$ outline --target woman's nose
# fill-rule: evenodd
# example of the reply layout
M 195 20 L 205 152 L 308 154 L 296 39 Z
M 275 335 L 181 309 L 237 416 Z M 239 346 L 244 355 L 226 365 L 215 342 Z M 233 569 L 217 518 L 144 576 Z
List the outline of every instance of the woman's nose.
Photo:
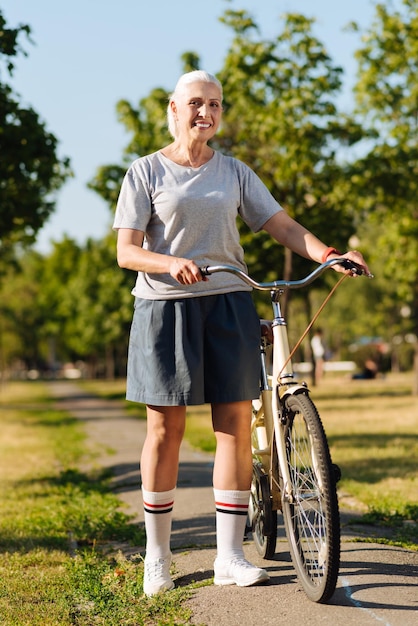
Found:
M 199 109 L 199 114 L 203 117 L 208 117 L 210 114 L 210 110 L 208 105 L 203 103 Z

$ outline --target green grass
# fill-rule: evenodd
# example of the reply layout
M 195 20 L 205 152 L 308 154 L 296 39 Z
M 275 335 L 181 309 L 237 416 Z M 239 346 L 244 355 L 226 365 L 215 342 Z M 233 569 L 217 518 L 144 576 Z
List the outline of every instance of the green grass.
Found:
M 128 560 L 118 553 L 113 561 L 105 560 L 98 552 L 88 551 L 79 554 L 71 563 L 71 581 L 74 592 L 76 624 L 102 624 L 106 626 L 153 624 L 165 625 L 182 624 L 187 624 L 191 615 L 191 611 L 182 606 L 183 601 L 190 596 L 190 591 L 185 588 L 178 588 L 169 593 L 159 597 L 145 598 L 142 591 L 143 568 L 142 561 Z
M 186 624 L 190 616 L 182 601 L 191 591 L 185 587 L 161 598 L 144 598 L 142 589 L 143 559 L 128 560 L 108 549 L 112 542 L 130 542 L 134 545 L 144 545 L 144 536 L 119 509 L 120 501 L 110 492 L 107 475 L 96 471 L 88 475 L 78 469 L 81 460 L 85 461 L 88 451 L 80 423 L 64 412 L 55 410 L 41 383 L 13 383 L 0 387 L 0 423 L 2 435 L 0 439 L 0 623 L 4 626 L 55 626 L 102 624 L 106 626 L 152 624 L 158 612 L 158 624 Z
M 418 478 L 416 470 L 416 461 L 418 457 L 418 430 L 416 418 L 418 410 L 418 398 L 410 395 L 408 386 L 400 384 L 406 378 L 394 375 L 375 381 L 350 381 L 343 389 L 333 387 L 332 382 L 314 391 L 314 398 L 323 420 L 334 460 L 340 465 L 343 472 L 344 486 L 350 494 L 367 506 L 377 506 L 385 500 L 390 501 L 393 510 L 415 501 L 418 484 Z
M 313 397 L 322 417 L 330 445 L 333 460 L 342 468 L 342 479 L 339 484 L 340 498 L 343 505 L 348 501 L 353 502 L 355 508 L 364 514 L 358 522 L 380 528 L 380 532 L 375 528 L 376 540 L 418 550 L 418 507 L 417 503 L 418 483 L 417 463 L 418 457 L 418 398 L 411 395 L 412 374 L 390 374 L 386 377 L 370 381 L 355 381 L 331 378 L 313 390 Z

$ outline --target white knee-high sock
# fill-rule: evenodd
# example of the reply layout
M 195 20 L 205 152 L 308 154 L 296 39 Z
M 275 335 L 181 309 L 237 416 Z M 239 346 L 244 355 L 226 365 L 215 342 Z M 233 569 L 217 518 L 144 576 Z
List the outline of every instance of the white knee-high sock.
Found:
M 216 512 L 217 555 L 219 560 L 230 560 L 237 557 L 243 557 L 243 541 L 245 530 L 250 495 L 250 491 L 226 490 L 222 490 L 214 489 Z
M 151 559 L 166 558 L 170 552 L 170 539 L 171 533 L 172 513 L 176 488 L 163 492 L 151 492 L 146 490 L 142 487 L 144 513 L 146 536 L 146 556 Z

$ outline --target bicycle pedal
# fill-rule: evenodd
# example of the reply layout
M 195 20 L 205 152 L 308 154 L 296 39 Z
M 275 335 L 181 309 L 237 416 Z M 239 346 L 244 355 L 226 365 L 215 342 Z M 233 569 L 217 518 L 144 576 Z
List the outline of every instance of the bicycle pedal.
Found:
M 342 476 L 342 474 L 341 470 L 339 466 L 335 464 L 332 464 L 332 469 L 334 477 L 335 483 L 338 483 L 340 480 Z

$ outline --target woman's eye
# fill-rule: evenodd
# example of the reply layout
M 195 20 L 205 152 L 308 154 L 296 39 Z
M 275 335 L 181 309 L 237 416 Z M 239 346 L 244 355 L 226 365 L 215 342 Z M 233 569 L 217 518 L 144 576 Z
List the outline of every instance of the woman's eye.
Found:
M 193 100 L 189 102 L 190 107 L 191 106 L 195 106 L 197 107 L 202 106 L 202 102 L 195 100 Z M 210 105 L 210 107 L 215 108 L 219 108 L 220 104 L 217 102 L 211 102 Z

